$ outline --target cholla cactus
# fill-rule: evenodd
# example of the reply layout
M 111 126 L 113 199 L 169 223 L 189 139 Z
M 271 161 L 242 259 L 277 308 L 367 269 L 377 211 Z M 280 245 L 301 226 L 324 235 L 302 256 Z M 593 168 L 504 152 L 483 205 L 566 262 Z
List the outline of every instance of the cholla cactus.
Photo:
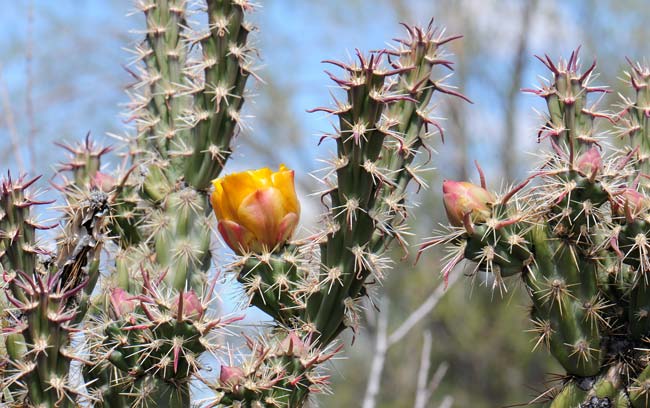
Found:
M 91 387 L 94 397 L 107 406 L 131 405 L 136 406 L 190 406 L 189 383 L 202 367 L 200 355 L 207 351 L 214 354 L 222 347 L 213 338 L 214 333 L 240 317 L 218 319 L 205 309 L 211 300 L 214 283 L 207 280 L 211 264 L 210 239 L 212 232 L 207 188 L 210 180 L 218 175 L 230 153 L 230 142 L 241 125 L 239 111 L 243 103 L 245 82 L 252 72 L 249 59 L 254 50 L 246 45 L 247 35 L 254 28 L 244 21 L 245 14 L 253 8 L 247 1 L 234 1 L 207 1 L 206 9 L 195 10 L 208 13 L 208 26 L 204 32 L 193 32 L 186 17 L 189 12 L 185 1 L 139 1 L 138 8 L 146 15 L 145 41 L 136 47 L 138 81 L 133 87 L 132 116 L 136 124 L 137 135 L 132 141 L 129 151 L 133 166 L 118 178 L 124 181 L 114 187 L 115 215 L 112 227 L 116 233 L 119 250 L 115 257 L 114 273 L 105 286 L 106 294 L 99 299 L 93 320 L 92 341 L 96 364 L 87 370 L 88 375 L 98 377 Z M 202 52 L 198 61 L 188 60 L 190 47 L 200 47 Z M 134 304 L 126 312 L 117 303 Z
M 252 361 L 239 368 L 229 367 L 213 387 L 221 392 L 213 403 L 236 406 L 252 399 L 261 406 L 301 406 L 313 392 L 323 388 L 318 365 L 330 358 L 339 334 L 349 327 L 356 332 L 360 321 L 359 302 L 370 293 L 370 286 L 384 277 L 392 262 L 383 252 L 394 238 L 404 246 L 408 209 L 406 189 L 413 180 L 422 188 L 421 167 L 424 160 L 414 160 L 432 136 L 443 133 L 438 123 L 429 117 L 434 92 L 464 97 L 441 83 L 448 76 L 439 71 L 451 69 L 451 63 L 444 58 L 443 45 L 459 37 L 444 37 L 444 33 L 430 25 L 425 28 L 405 26 L 409 37 L 398 41 L 394 49 L 374 52 L 367 56 L 357 51 L 357 61 L 350 64 L 328 61 L 344 71 L 343 79 L 327 73 L 346 95 L 345 101 L 334 100 L 335 106 L 314 109 L 336 117 L 335 132 L 323 136 L 336 142 L 337 154 L 323 179 L 328 209 L 322 220 L 326 227 L 322 232 L 302 241 L 286 242 L 294 229 L 299 210 L 293 187 L 293 174 L 282 167 L 275 173 L 268 169 L 245 172 L 216 180 L 212 203 L 219 221 L 219 229 L 228 245 L 242 256 L 232 265 L 250 303 L 269 314 L 277 324 L 273 338 L 308 347 L 306 356 L 281 357 L 287 351 L 277 352 L 276 339 L 254 344 Z
M 36 179 L 27 182 L 22 178 L 15 181 L 9 177 L 2 182 L 2 216 L 0 220 L 2 235 L 2 248 L 1 261 L 6 299 L 9 305 L 5 310 L 4 328 L 7 359 L 3 362 L 6 367 L 2 387 L 6 391 L 4 397 L 9 406 L 74 406 L 74 401 L 85 397 L 81 389 L 70 378 L 70 366 L 73 361 L 84 362 L 83 348 L 75 347 L 77 327 L 88 308 L 89 298 L 99 275 L 99 257 L 105 237 L 108 197 L 105 193 L 96 191 L 67 205 L 65 223 L 56 253 L 42 248 L 35 237 L 35 230 L 45 228 L 34 221 L 31 206 L 42 203 L 30 198 L 26 190 Z
M 216 353 L 222 346 L 212 336 L 241 316 L 218 318 L 208 309 L 216 280 L 207 280 L 211 265 L 210 238 L 212 233 L 207 186 L 218 175 L 230 153 L 230 142 L 241 126 L 240 112 L 247 78 L 252 75 L 250 55 L 255 51 L 247 45 L 247 34 L 254 28 L 244 21 L 245 14 L 253 8 L 247 1 L 207 1 L 206 8 L 209 23 L 204 33 L 193 32 L 186 17 L 190 11 L 186 1 L 141 1 L 136 4 L 146 17 L 145 41 L 138 45 L 131 117 L 138 133 L 128 140 L 125 167 L 114 173 L 103 170 L 100 159 L 112 149 L 95 146 L 89 138 L 78 146 L 63 145 L 72 157 L 59 169 L 63 182 L 55 186 L 65 195 L 63 226 L 56 251 L 43 250 L 34 232 L 43 227 L 35 221 L 29 207 L 40 203 L 24 192 L 33 182 L 4 180 L 1 191 L 0 254 L 6 299 L 4 326 L 6 354 L 2 359 L 3 403 L 13 406 L 64 407 L 83 403 L 95 406 L 190 406 L 189 383 L 202 367 L 202 352 Z M 203 50 L 198 61 L 188 59 L 192 46 Z M 113 245 L 103 245 L 110 235 Z M 100 261 L 104 246 L 107 257 Z
M 590 95 L 607 92 L 606 88 L 591 86 L 595 62 L 581 72 L 577 49 L 568 60 L 556 64 L 548 57 L 540 59 L 551 72 L 552 78 L 538 89 L 526 90 L 545 99 L 549 111 L 537 137 L 551 145 L 542 164 L 526 181 L 500 197 L 496 197 L 487 191 L 483 174 L 481 188 L 466 182 L 446 182 L 443 188 L 448 217 L 452 226 L 448 233 L 429 242 L 423 246 L 444 243 L 451 249 L 450 261 L 444 271 L 446 275 L 464 258 L 476 263 L 475 274 L 482 274 L 497 287 L 504 287 L 504 278 L 515 275 L 521 276 L 532 302 L 530 313 L 536 347 L 546 347 L 566 371 L 558 384 L 533 402 L 548 400 L 551 407 L 650 407 L 647 343 L 648 337 L 648 245 L 647 240 L 648 202 L 642 186 L 646 184 L 647 149 L 646 130 L 648 112 L 645 101 L 650 71 L 634 63 L 628 79 L 637 92 L 636 99 L 625 100 L 625 110 L 613 117 L 598 110 Z M 622 136 L 628 136 L 625 151 L 603 154 L 603 142 L 610 133 L 598 131 L 598 124 L 607 119 Z

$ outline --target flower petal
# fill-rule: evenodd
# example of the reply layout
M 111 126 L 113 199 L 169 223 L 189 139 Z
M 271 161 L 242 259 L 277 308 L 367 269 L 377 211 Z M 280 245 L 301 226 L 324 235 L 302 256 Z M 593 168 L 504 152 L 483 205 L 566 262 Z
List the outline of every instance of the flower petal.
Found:
M 240 255 L 248 251 L 250 246 L 250 242 L 254 239 L 254 235 L 241 225 L 233 221 L 227 220 L 223 220 L 218 223 L 218 230 L 228 246 L 235 252 Z
M 272 174 L 272 179 L 273 187 L 277 188 L 282 194 L 284 198 L 284 207 L 287 212 L 292 212 L 300 215 L 300 205 L 295 190 L 294 171 L 288 169 L 283 165 L 281 165 L 278 172 Z
M 257 239 L 269 249 L 275 248 L 278 227 L 282 219 L 286 213 L 283 207 L 283 198 L 281 192 L 273 187 L 258 190 L 249 196 L 243 201 L 238 210 L 238 218 L 242 225 L 253 233 Z
M 213 180 L 214 189 L 211 195 L 210 200 L 219 223 L 219 231 L 228 245 L 239 254 L 249 251 L 260 252 L 264 250 L 272 250 L 289 239 L 299 222 L 300 206 L 295 190 L 294 181 L 294 172 L 281 164 L 277 172 L 265 168 L 237 173 Z
M 293 234 L 299 222 L 299 218 L 298 214 L 294 213 L 289 213 L 282 219 L 278 227 L 278 230 L 276 238 L 276 242 L 280 244 L 285 243 Z

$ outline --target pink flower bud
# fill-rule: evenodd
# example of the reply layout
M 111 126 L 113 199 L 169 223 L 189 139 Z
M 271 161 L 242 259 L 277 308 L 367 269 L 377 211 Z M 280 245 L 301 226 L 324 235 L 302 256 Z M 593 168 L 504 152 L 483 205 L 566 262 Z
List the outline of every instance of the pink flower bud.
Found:
M 443 183 L 443 199 L 448 219 L 452 226 L 463 226 L 463 219 L 466 213 L 471 213 L 471 219 L 475 222 L 484 222 L 490 215 L 490 204 L 495 200 L 492 194 L 485 189 L 468 182 L 461 182 L 446 180 Z
M 111 191 L 116 187 L 117 183 L 116 179 L 111 175 L 100 172 L 96 172 L 94 176 L 90 180 L 90 187 L 100 190 L 107 193 Z
M 137 305 L 137 301 L 128 292 L 121 288 L 117 287 L 111 290 L 110 297 L 110 301 L 113 308 L 117 316 L 121 317 L 125 315 L 134 311 Z
M 638 217 L 642 213 L 648 209 L 649 205 L 649 200 L 645 195 L 631 188 L 627 188 L 620 194 L 621 199 L 612 204 L 613 210 L 620 215 L 630 215 L 633 219 Z M 629 214 L 624 213 L 627 205 Z
M 182 316 L 183 319 L 199 319 L 204 315 L 205 309 L 200 300 L 194 291 L 192 290 L 183 293 Z M 177 295 L 173 302 L 172 312 L 176 315 L 178 314 L 179 302 L 179 298 Z
M 241 380 L 245 377 L 245 373 L 241 368 L 222 365 L 220 372 L 220 377 L 219 379 L 221 384 L 233 387 L 239 384 Z
M 603 167 L 602 158 L 600 154 L 599 150 L 595 145 L 586 152 L 579 156 L 576 162 L 576 168 L 585 175 L 590 176 L 600 171 Z
M 299 357 L 306 355 L 309 351 L 309 347 L 300 337 L 295 331 L 291 331 L 287 337 L 282 341 L 281 345 L 281 349 L 288 355 L 295 355 Z

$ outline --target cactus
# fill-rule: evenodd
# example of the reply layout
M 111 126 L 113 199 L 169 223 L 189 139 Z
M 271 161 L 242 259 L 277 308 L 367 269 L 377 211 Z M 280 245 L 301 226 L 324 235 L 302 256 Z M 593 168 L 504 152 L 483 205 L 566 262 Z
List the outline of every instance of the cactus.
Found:
M 647 111 L 645 100 L 650 70 L 633 63 L 628 77 L 637 97 L 624 100 L 624 109 L 614 117 L 600 111 L 590 95 L 609 91 L 605 88 L 591 85 L 596 63 L 581 71 L 576 49 L 568 59 L 555 64 L 548 56 L 539 59 L 551 72 L 552 78 L 539 88 L 524 90 L 545 99 L 548 110 L 537 139 L 547 141 L 551 148 L 538 169 L 526 181 L 499 197 L 488 192 L 483 174 L 481 188 L 466 182 L 446 182 L 443 186 L 445 204 L 451 226 L 449 230 L 423 245 L 422 250 L 431 245 L 444 244 L 453 249 L 450 263 L 443 269 L 447 275 L 463 258 L 476 263 L 475 273 L 487 273 L 495 288 L 505 286 L 504 278 L 516 275 L 521 276 L 531 300 L 530 318 L 536 335 L 535 347 L 545 347 L 566 371 L 561 382 L 532 402 L 548 401 L 549 407 L 648 407 L 646 380 L 648 360 L 646 343 L 649 333 L 647 314 L 647 199 L 644 192 L 647 142 L 646 137 Z M 604 154 L 600 142 L 612 133 L 597 130 L 603 120 L 608 120 L 614 131 L 627 139 L 624 151 Z
M 338 336 L 349 327 L 356 333 L 360 320 L 359 311 L 361 299 L 369 295 L 371 285 L 383 278 L 390 268 L 391 260 L 384 254 L 389 244 L 396 239 L 406 250 L 407 188 L 413 182 L 422 187 L 422 164 L 428 159 L 416 160 L 418 153 L 429 150 L 426 143 L 443 129 L 429 116 L 434 92 L 466 98 L 443 84 L 444 70 L 451 70 L 451 63 L 444 58 L 444 44 L 460 37 L 446 37 L 431 24 L 425 28 L 406 26 L 407 38 L 399 40 L 394 49 L 373 52 L 366 56 L 357 50 L 356 62 L 349 64 L 333 61 L 325 62 L 342 69 L 344 78 L 327 73 L 346 95 L 346 100 L 334 100 L 335 106 L 316 108 L 311 112 L 324 112 L 336 118 L 335 133 L 323 135 L 336 143 L 337 154 L 323 179 L 328 210 L 324 217 L 325 230 L 306 239 L 289 242 L 299 213 L 291 174 L 282 166 L 278 172 L 265 169 L 240 173 L 215 180 L 212 202 L 224 240 L 239 256 L 231 267 L 244 289 L 249 304 L 256 306 L 271 316 L 276 324 L 274 337 L 310 350 L 301 359 L 287 359 L 286 344 L 280 353 L 277 349 L 277 340 L 265 339 L 250 346 L 254 357 L 241 367 L 227 367 L 212 388 L 220 392 L 217 402 L 239 406 L 235 402 L 252 401 L 282 407 L 301 406 L 313 392 L 322 388 L 318 366 L 337 350 Z
M 43 226 L 35 221 L 29 207 L 42 203 L 31 198 L 25 190 L 35 181 L 5 179 L 2 184 L 0 257 L 6 300 L 4 326 L 7 355 L 2 358 L 3 401 L 12 406 L 76 406 L 81 403 L 96 406 L 190 406 L 189 383 L 203 367 L 201 355 L 206 352 L 215 354 L 222 347 L 213 336 L 242 317 L 218 317 L 208 310 L 216 280 L 207 279 L 211 264 L 210 238 L 212 233 L 207 186 L 222 169 L 230 153 L 230 142 L 242 125 L 239 112 L 243 103 L 246 80 L 253 74 L 251 66 L 254 50 L 247 45 L 247 34 L 254 29 L 243 18 L 253 7 L 243 0 L 206 2 L 209 26 L 205 32 L 194 32 L 186 17 L 190 11 L 186 1 L 137 1 L 137 5 L 146 18 L 145 40 L 136 47 L 136 69 L 130 70 L 137 80 L 128 93 L 132 96 L 131 117 L 137 132 L 126 144 L 126 166 L 112 173 L 104 171 L 100 158 L 114 149 L 96 146 L 89 137 L 80 145 L 63 145 L 71 159 L 60 166 L 59 174 L 62 182 L 54 186 L 64 194 L 62 228 L 56 251 L 44 250 L 34 232 Z M 202 49 L 202 59 L 195 61 L 189 57 L 192 46 Z M 83 382 L 73 382 L 74 364 L 79 367 Z M 102 260 L 102 247 L 109 236 L 113 243 Z
M 3 383 L 3 389 L 8 389 L 11 395 L 5 395 L 10 406 L 75 406 L 73 401 L 87 398 L 70 379 L 70 366 L 73 361 L 85 362 L 83 354 L 74 346 L 76 326 L 88 309 L 89 298 L 99 275 L 99 257 L 105 237 L 108 196 L 102 192 L 94 192 L 67 205 L 64 225 L 56 254 L 41 248 L 35 236 L 35 230 L 45 228 L 34 221 L 31 206 L 42 203 L 30 198 L 26 190 L 36 179 L 26 181 L 22 177 L 15 181 L 8 177 L 2 183 L 2 207 L 4 211 L 0 220 L 3 253 L 0 258 L 6 299 L 12 307 L 7 309 L 6 330 L 7 369 Z
M 241 123 L 239 113 L 243 102 L 245 81 L 252 72 L 249 59 L 254 51 L 246 45 L 247 35 L 254 28 L 244 21 L 245 14 L 253 8 L 245 1 L 211 1 L 207 1 L 208 27 L 206 32 L 193 32 L 186 18 L 188 11 L 186 1 L 142 1 L 137 4 L 146 17 L 145 40 L 135 49 L 138 60 L 137 83 L 132 86 L 132 114 L 137 132 L 127 151 L 133 166 L 121 174 L 122 183 L 114 187 L 115 200 L 113 224 L 120 250 L 115 257 L 113 278 L 106 286 L 107 294 L 98 300 L 91 339 L 98 363 L 86 371 L 99 379 L 92 390 L 106 406 L 135 405 L 189 406 L 189 383 L 202 368 L 199 358 L 203 352 L 215 353 L 219 346 L 212 341 L 215 331 L 239 318 L 223 319 L 211 317 L 203 311 L 213 295 L 207 275 L 211 267 L 209 203 L 206 191 L 210 180 L 218 175 L 229 155 L 230 143 Z M 124 298 L 139 304 L 131 314 L 109 312 L 112 294 L 119 290 L 124 291 Z M 189 58 L 189 48 L 200 46 L 202 59 L 195 61 Z M 201 309 L 199 314 L 184 316 L 189 307 Z

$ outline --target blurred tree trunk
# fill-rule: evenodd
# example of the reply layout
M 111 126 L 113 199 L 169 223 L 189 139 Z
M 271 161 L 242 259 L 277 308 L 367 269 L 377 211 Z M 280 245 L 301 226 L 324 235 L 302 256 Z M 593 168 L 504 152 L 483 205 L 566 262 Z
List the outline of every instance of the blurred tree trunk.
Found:
M 516 135 L 518 122 L 518 102 L 523 75 L 528 61 L 529 61 L 528 48 L 529 33 L 531 29 L 532 18 L 538 5 L 538 0 L 531 0 L 524 3 L 521 14 L 519 41 L 516 47 L 516 51 L 513 58 L 512 69 L 510 77 L 511 81 L 505 98 L 504 115 L 505 128 L 501 152 L 502 174 L 505 180 L 512 181 L 517 177 L 517 155 L 516 143 L 517 139 Z

